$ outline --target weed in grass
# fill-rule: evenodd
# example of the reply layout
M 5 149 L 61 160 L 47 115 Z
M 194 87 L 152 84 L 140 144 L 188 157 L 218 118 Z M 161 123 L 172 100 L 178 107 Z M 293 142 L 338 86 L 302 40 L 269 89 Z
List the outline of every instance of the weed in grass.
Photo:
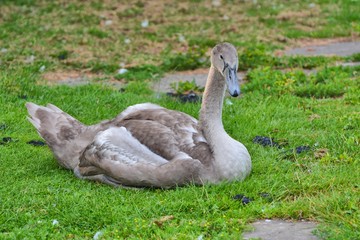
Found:
M 201 87 L 196 84 L 195 80 L 191 81 L 182 81 L 171 83 L 170 86 L 176 94 L 187 94 L 191 92 L 198 93 L 198 94 L 203 92 L 204 91 L 204 87 Z
M 345 57 L 346 62 L 347 61 L 354 62 L 360 62 L 360 53 L 355 53 L 348 57 Z

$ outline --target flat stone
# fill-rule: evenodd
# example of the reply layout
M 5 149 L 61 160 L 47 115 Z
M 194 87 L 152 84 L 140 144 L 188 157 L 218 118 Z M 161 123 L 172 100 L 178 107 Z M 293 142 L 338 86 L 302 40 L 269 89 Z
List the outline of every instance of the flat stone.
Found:
M 319 238 L 312 234 L 316 227 L 316 223 L 307 221 L 293 222 L 286 221 L 280 220 L 271 220 L 267 219 L 263 220 L 257 221 L 252 224 L 255 229 L 251 232 L 244 233 L 243 237 L 245 240 L 255 238 L 259 238 L 263 240 L 318 240 Z
M 312 46 L 307 46 L 303 47 L 295 48 L 285 51 L 285 55 L 291 56 L 295 55 L 310 56 L 349 56 L 353 54 L 360 53 L 360 42 L 340 42 L 336 43 L 332 43 L 324 45 Z

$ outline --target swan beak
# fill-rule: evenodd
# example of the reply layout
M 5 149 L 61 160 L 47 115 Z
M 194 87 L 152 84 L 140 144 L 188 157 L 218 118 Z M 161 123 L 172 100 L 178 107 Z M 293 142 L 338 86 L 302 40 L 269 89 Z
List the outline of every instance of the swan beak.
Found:
M 227 68 L 225 71 L 225 77 L 229 92 L 232 97 L 236 97 L 240 95 L 240 89 L 237 76 L 236 68 L 232 69 L 233 68 Z

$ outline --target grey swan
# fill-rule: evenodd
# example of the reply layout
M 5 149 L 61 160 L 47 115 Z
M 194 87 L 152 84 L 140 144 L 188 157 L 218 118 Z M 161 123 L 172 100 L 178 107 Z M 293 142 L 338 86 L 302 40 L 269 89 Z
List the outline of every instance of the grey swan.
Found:
M 211 52 L 211 64 L 205 88 L 200 112 L 199 121 L 184 113 L 167 109 L 151 103 L 138 104 L 127 108 L 113 119 L 104 121 L 96 125 L 86 126 L 54 105 L 49 104 L 45 107 L 28 102 L 26 105 L 29 115 L 28 119 L 34 126 L 50 148 L 61 166 L 72 170 L 77 177 L 101 182 L 115 186 L 130 187 L 144 187 L 167 188 L 189 184 L 201 185 L 209 183 L 214 184 L 226 181 L 242 180 L 251 172 L 251 158 L 245 146 L 228 135 L 224 129 L 222 121 L 222 109 L 226 86 L 231 96 L 235 97 L 240 94 L 240 90 L 237 76 L 238 62 L 237 52 L 234 46 L 228 43 L 222 43 L 215 46 Z

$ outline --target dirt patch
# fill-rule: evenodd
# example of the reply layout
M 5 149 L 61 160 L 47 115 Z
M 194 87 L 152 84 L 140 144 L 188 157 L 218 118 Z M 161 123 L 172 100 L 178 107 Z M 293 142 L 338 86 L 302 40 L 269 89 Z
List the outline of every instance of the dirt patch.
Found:
M 169 5 L 169 2 L 165 1 L 146 1 L 145 4 L 144 11 L 144 15 L 153 19 L 158 19 L 158 17 L 162 17 L 161 16 L 164 11 L 164 9 L 165 5 Z
M 305 38 L 292 40 L 291 43 L 293 46 L 300 47 L 315 46 L 319 46 L 328 45 L 334 43 L 353 42 L 360 40 L 358 38 L 350 37 L 341 37 L 339 38 Z
M 43 79 L 49 82 L 54 82 L 65 81 L 69 79 L 76 79 L 80 78 L 93 79 L 96 77 L 99 77 L 99 75 L 97 74 L 85 72 L 69 70 L 70 71 L 61 70 L 60 71 L 50 72 L 44 73 L 42 77 L 43 77 Z
M 291 19 L 302 18 L 306 18 L 313 17 L 319 14 L 319 11 L 316 9 L 309 11 L 308 10 L 304 11 L 285 11 L 278 14 L 276 18 L 277 20 L 286 21 Z
M 74 85 L 72 86 L 78 85 L 82 85 L 87 84 L 91 82 L 97 81 L 100 82 L 100 80 L 108 85 L 122 85 L 124 84 L 120 81 L 115 80 L 113 77 L 102 74 L 87 72 L 83 71 L 65 70 L 58 70 L 60 71 L 48 72 L 47 72 L 42 75 L 42 79 L 48 84 L 53 85 L 59 84 Z

